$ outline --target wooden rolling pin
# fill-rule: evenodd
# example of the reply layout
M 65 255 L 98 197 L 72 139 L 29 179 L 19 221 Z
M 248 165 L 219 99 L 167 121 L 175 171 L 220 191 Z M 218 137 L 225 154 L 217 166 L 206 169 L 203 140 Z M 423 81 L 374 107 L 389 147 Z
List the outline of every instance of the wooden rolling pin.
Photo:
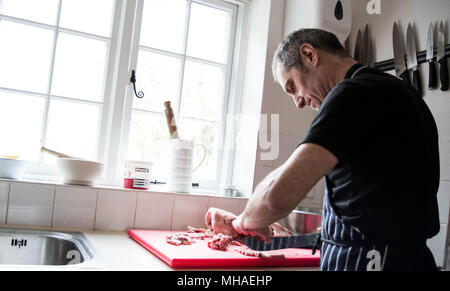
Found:
M 40 148 L 41 152 L 46 152 L 57 157 L 62 158 L 74 158 L 74 157 L 58 152 L 47 148 L 43 146 Z
M 171 103 L 170 101 L 166 101 L 165 103 L 164 101 L 165 111 L 166 121 L 168 126 L 170 137 L 173 139 L 179 139 L 179 136 L 177 128 L 173 111 L 171 107 Z

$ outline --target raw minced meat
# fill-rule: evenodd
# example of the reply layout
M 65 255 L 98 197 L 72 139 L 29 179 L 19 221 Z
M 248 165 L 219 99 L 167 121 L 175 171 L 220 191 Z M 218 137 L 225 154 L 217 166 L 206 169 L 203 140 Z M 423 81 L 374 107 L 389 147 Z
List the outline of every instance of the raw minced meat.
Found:
M 236 251 L 246 256 L 254 257 L 269 258 L 284 258 L 283 254 L 276 253 L 268 251 L 256 251 L 251 249 L 240 241 L 234 240 L 232 236 L 223 234 L 223 233 L 214 234 L 212 230 L 208 229 L 197 228 L 188 226 L 188 231 L 169 235 L 166 238 L 167 243 L 177 246 L 184 245 L 189 245 L 195 242 L 196 239 L 201 240 L 210 239 L 207 244 L 209 248 L 216 250 L 226 251 L 230 245 L 237 246 Z
M 242 246 L 242 247 L 237 248 L 234 250 L 244 255 L 252 257 L 271 258 L 283 258 L 285 257 L 284 254 L 276 253 L 268 251 L 259 251 L 253 250 L 251 249 L 246 246 Z
M 193 243 L 194 243 L 194 239 L 187 234 L 185 233 L 178 233 L 176 234 L 168 235 L 166 238 L 167 243 L 178 246 L 181 245 L 189 245 Z
M 219 250 L 227 250 L 228 246 L 233 240 L 233 239 L 231 236 L 220 233 L 219 233 L 215 235 L 214 235 L 211 241 L 208 242 L 208 247 L 212 249 Z

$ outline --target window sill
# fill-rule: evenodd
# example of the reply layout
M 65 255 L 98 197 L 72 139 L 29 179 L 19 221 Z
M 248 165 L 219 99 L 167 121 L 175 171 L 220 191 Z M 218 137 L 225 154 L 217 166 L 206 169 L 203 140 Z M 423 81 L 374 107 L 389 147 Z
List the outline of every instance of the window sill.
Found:
M 124 231 L 128 229 L 148 229 L 185 230 L 189 226 L 204 227 L 204 215 L 210 207 L 224 209 L 236 214 L 242 213 L 248 199 L 240 197 L 226 197 L 200 190 L 189 193 L 172 193 L 164 190 L 164 187 L 153 187 L 149 190 L 143 191 L 118 187 L 98 185 L 94 186 L 79 186 L 65 185 L 59 182 L 38 180 L 13 180 L 0 178 L 0 225 L 32 227 L 43 227 L 55 229 L 64 228 L 91 230 L 101 230 Z
M 220 194 L 217 189 L 201 189 L 203 188 L 195 189 L 195 188 L 189 193 L 180 193 L 176 192 L 168 191 L 165 185 L 151 185 L 148 190 L 132 189 L 111 185 L 103 185 L 83 186 L 63 184 L 63 183 L 59 181 L 45 180 L 23 179 L 12 179 L 0 178 L 0 182 L 14 182 L 32 184 L 65 187 L 78 188 L 85 189 L 108 190 L 124 191 L 131 192 L 158 193 L 177 195 L 192 196 L 200 196 L 215 197 L 237 199 L 248 199 L 248 197 L 231 197 Z

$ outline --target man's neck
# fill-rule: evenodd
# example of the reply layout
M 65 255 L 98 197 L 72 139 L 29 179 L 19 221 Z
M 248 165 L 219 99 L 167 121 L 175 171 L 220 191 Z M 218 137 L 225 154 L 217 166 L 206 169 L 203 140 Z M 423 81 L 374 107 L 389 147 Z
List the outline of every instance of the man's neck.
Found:
M 333 65 L 333 69 L 334 73 L 332 79 L 331 77 L 331 82 L 334 82 L 333 87 L 344 80 L 348 72 L 357 62 L 353 59 L 349 58 L 344 58 L 346 59 L 337 59 L 336 63 Z M 330 70 L 332 69 L 331 67 Z

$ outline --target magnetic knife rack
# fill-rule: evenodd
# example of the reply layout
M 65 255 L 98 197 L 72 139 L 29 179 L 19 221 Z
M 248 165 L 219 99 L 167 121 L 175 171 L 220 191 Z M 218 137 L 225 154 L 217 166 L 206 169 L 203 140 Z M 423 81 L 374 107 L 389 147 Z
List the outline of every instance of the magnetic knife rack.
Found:
M 385 72 L 387 71 L 395 70 L 394 59 L 384 61 L 375 63 L 374 68 Z M 426 57 L 426 51 L 419 51 L 421 52 L 417 52 L 417 58 L 418 64 L 426 63 L 427 62 Z M 445 57 L 450 57 L 450 44 L 445 45 Z M 434 60 L 436 60 L 437 50 L 435 47 L 434 52 Z M 405 59 L 406 61 L 406 56 Z

